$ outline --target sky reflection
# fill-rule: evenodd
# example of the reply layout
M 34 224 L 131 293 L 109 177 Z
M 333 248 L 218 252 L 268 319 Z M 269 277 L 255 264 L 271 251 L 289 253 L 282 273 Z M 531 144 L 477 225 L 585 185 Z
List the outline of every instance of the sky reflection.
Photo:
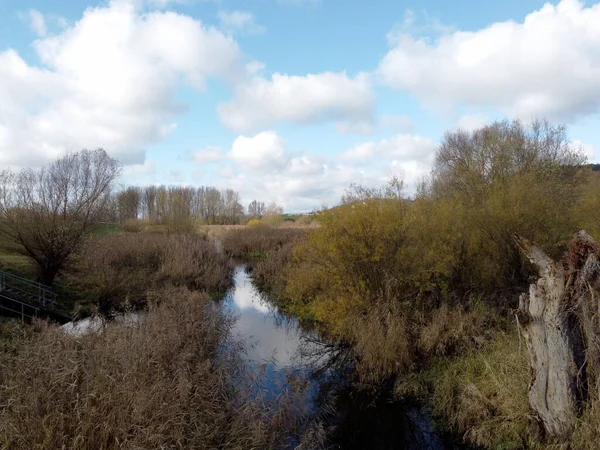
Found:
M 233 331 L 248 343 L 248 359 L 258 364 L 273 363 L 279 369 L 288 368 L 294 364 L 301 341 L 301 334 L 296 326 L 283 326 L 277 319 L 276 309 L 270 306 L 253 284 L 249 276 L 245 271 L 243 266 L 237 266 L 234 278 L 234 286 L 226 297 L 226 305 L 234 311 L 238 317 Z

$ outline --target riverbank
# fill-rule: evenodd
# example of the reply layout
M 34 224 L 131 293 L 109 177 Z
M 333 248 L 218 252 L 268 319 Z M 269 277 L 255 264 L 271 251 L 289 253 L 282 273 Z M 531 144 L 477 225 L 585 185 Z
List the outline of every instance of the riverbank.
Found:
M 296 415 L 303 398 L 301 385 L 282 391 L 276 398 L 265 396 L 261 386 L 264 375 L 255 373 L 243 356 L 248 344 L 234 338 L 232 330 L 235 319 L 211 298 L 232 285 L 233 267 L 228 258 L 217 250 L 213 243 L 193 235 L 165 235 L 134 233 L 105 236 L 89 244 L 79 263 L 84 271 L 78 272 L 77 289 L 96 305 L 96 312 L 107 318 L 95 332 L 74 332 L 43 322 L 24 325 L 12 320 L 2 324 L 0 346 L 0 447 L 13 449 L 52 448 L 97 449 L 100 445 L 105 449 L 148 448 L 285 448 L 292 441 L 310 448 L 319 448 L 319 429 Z M 140 311 L 135 321 L 114 320 L 110 318 L 132 311 Z
M 263 387 L 269 396 L 277 397 L 292 384 L 305 383 L 305 408 L 302 413 L 305 417 L 319 422 L 325 431 L 323 448 L 361 449 L 368 448 L 372 450 L 394 448 L 439 450 L 462 448 L 447 435 L 441 435 L 434 430 L 429 413 L 416 404 L 399 400 L 391 403 L 383 396 L 375 396 L 368 392 L 359 390 L 353 382 L 353 363 L 348 349 L 338 346 L 316 331 L 302 327 L 296 319 L 279 311 L 274 301 L 256 286 L 245 264 L 240 264 L 235 270 L 233 287 L 223 300 L 225 307 L 233 312 L 237 319 L 231 331 L 249 346 L 245 356 L 250 364 L 265 374 Z
M 277 307 L 309 326 L 320 330 L 333 342 L 350 347 L 346 364 L 356 365 L 357 369 L 348 381 L 356 395 L 361 391 L 365 402 L 392 402 L 399 405 L 395 413 L 400 421 L 406 412 L 406 404 L 424 404 L 434 420 L 432 428 L 445 437 L 446 446 L 462 442 L 490 449 L 538 448 L 530 433 L 529 424 L 530 413 L 527 397 L 529 377 L 526 347 L 519 341 L 516 325 L 507 316 L 497 316 L 496 311 L 474 298 L 468 308 L 442 306 L 425 316 L 421 310 L 418 318 L 413 318 L 413 337 L 406 337 L 406 328 L 398 329 L 394 322 L 385 323 L 385 317 L 372 315 L 366 322 L 351 324 L 365 330 L 365 336 L 377 349 L 356 338 L 350 340 L 352 334 L 342 328 L 337 333 L 316 320 L 319 311 L 313 310 L 310 302 L 299 302 L 289 296 L 288 283 L 295 249 L 303 242 L 310 242 L 306 233 L 287 240 L 275 229 L 234 231 L 236 235 L 224 240 L 226 250 L 241 257 L 240 249 L 244 249 L 251 268 L 251 274 L 259 289 L 272 299 Z M 420 364 L 406 362 L 406 341 L 412 339 L 423 358 Z M 270 239 L 258 239 L 262 233 Z
M 355 391 L 367 392 L 373 398 L 385 398 L 390 401 L 421 402 L 430 408 L 438 431 L 456 436 L 464 443 L 490 449 L 514 449 L 567 448 L 563 444 L 549 440 L 529 404 L 528 393 L 530 378 L 527 347 L 519 335 L 514 313 L 519 294 L 527 290 L 532 271 L 501 227 L 510 226 L 530 234 L 529 223 L 521 218 L 530 213 L 523 205 L 520 218 L 504 217 L 506 205 L 489 205 L 478 212 L 469 209 L 457 198 L 435 199 L 424 197 L 409 202 L 383 191 L 361 191 L 347 203 L 315 215 L 321 226 L 287 240 L 274 229 L 231 231 L 223 241 L 226 252 L 248 256 L 255 282 L 272 296 L 280 309 L 325 334 L 330 341 L 349 349 L 354 367 L 352 383 Z M 592 397 L 585 405 L 569 448 L 588 449 L 596 439 L 591 431 L 597 422 L 595 403 Z M 546 252 L 559 256 L 566 248 L 565 243 L 554 244 L 553 238 L 568 229 L 565 222 L 544 231 Z M 498 221 L 487 223 L 483 230 L 481 220 L 489 220 L 492 214 L 498 214 Z M 555 205 L 567 215 L 571 205 Z M 576 227 L 577 215 L 573 214 L 571 226 Z

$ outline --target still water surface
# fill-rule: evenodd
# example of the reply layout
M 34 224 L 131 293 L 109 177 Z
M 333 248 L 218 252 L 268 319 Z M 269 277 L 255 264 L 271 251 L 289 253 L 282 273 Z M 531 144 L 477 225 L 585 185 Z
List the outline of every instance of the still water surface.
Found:
M 374 401 L 369 395 L 355 392 L 347 381 L 350 371 L 327 363 L 335 359 L 340 360 L 341 351 L 336 351 L 335 347 L 319 338 L 316 334 L 302 329 L 295 319 L 284 317 L 277 309 L 255 286 L 244 265 L 237 265 L 234 276 L 234 285 L 224 298 L 224 307 L 230 310 L 237 318 L 233 331 L 248 344 L 247 359 L 253 365 L 266 369 L 266 388 L 276 392 L 290 370 L 303 372 L 310 380 L 309 396 L 316 412 L 325 399 L 337 398 L 336 407 L 337 415 L 331 419 L 328 429 L 334 430 L 329 437 L 330 448 L 357 449 L 425 449 L 438 450 L 459 448 L 437 436 L 426 413 L 419 408 L 385 400 Z M 327 371 L 322 369 L 331 366 Z
M 324 417 L 329 449 L 368 449 L 377 450 L 390 449 L 429 450 L 464 449 L 442 439 L 435 433 L 428 415 L 422 409 L 399 402 L 389 402 L 386 398 L 374 399 L 371 394 L 356 391 L 349 382 L 353 367 L 347 349 L 342 349 L 321 338 L 316 333 L 303 329 L 295 319 L 283 315 L 255 286 L 244 265 L 237 265 L 234 275 L 234 284 L 225 297 L 222 306 L 236 316 L 233 332 L 245 344 L 248 363 L 264 374 L 264 388 L 270 396 L 276 397 L 288 382 L 287 375 L 291 372 L 302 375 L 308 382 L 307 393 L 310 413 Z M 90 318 L 62 325 L 62 329 L 75 336 L 102 329 L 102 321 L 98 318 Z M 115 318 L 120 321 L 135 323 L 140 319 L 139 313 L 131 313 Z M 322 414 L 325 409 L 330 412 Z

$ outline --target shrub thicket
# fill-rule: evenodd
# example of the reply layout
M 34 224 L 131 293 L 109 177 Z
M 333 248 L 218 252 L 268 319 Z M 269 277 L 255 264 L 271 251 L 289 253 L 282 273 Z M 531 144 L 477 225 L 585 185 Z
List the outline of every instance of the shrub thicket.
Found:
M 446 135 L 438 152 L 431 178 L 422 185 L 414 202 L 401 199 L 397 184 L 381 190 L 359 189 L 347 196 L 341 206 L 317 214 L 320 225 L 295 250 L 293 263 L 289 267 L 285 296 L 298 311 L 324 325 L 335 334 L 345 336 L 350 328 L 348 318 L 367 314 L 390 302 L 400 306 L 402 321 L 409 315 L 412 322 L 444 305 L 469 309 L 471 297 L 479 297 L 490 307 L 502 306 L 505 310 L 514 305 L 514 292 L 526 283 L 529 270 L 512 241 L 512 234 L 517 233 L 535 242 L 551 254 L 559 252 L 556 243 L 566 238 L 584 222 L 595 223 L 600 216 L 587 171 L 580 166 L 584 159 L 570 145 L 562 128 L 538 122 L 526 128 L 518 122 L 499 122 L 471 133 L 457 132 Z M 587 206 L 587 213 L 574 214 L 581 204 Z
M 259 276 L 272 281 L 261 282 L 282 291 L 281 300 L 287 310 L 320 326 L 327 334 L 353 347 L 359 379 L 370 385 L 395 376 L 409 381 L 414 373 L 431 370 L 431 364 L 443 358 L 457 358 L 457 364 L 468 364 L 461 370 L 451 363 L 438 373 L 438 379 L 425 388 L 434 393 L 435 412 L 471 442 L 495 449 L 504 442 L 509 449 L 532 444 L 534 435 L 524 435 L 527 421 L 527 376 L 526 357 L 511 347 L 504 350 L 509 365 L 502 367 L 502 345 L 514 345 L 511 309 L 516 306 L 517 293 L 525 289 L 533 272 L 512 241 L 514 232 L 536 243 L 553 257 L 565 248 L 559 243 L 581 228 L 597 234 L 600 221 L 600 177 L 584 165 L 585 157 L 569 143 L 564 129 L 540 121 L 529 126 L 505 120 L 469 133 L 462 131 L 446 134 L 438 151 L 431 176 L 422 183 L 414 200 L 408 201 L 399 195 L 397 182 L 381 190 L 357 188 L 346 196 L 340 206 L 316 214 L 320 226 L 309 232 L 306 238 L 297 242 L 291 259 L 276 252 L 268 253 Z M 514 402 L 509 401 L 506 386 L 512 375 L 517 386 L 511 392 L 518 394 Z M 593 427 L 580 426 L 576 434 L 583 441 Z M 589 405 L 586 422 L 591 425 L 596 410 L 593 404 Z M 274 268 L 288 261 L 283 274 Z M 476 355 L 489 355 L 489 365 Z M 420 388 L 404 385 L 404 392 Z
M 237 258 L 260 258 L 265 256 L 268 252 L 279 249 L 288 243 L 302 237 L 306 234 L 306 230 L 301 228 L 285 228 L 273 227 L 260 223 L 255 223 L 250 226 L 229 230 L 222 236 L 221 241 L 224 249 L 228 255 Z
M 233 269 L 228 257 L 218 252 L 214 244 L 195 235 L 170 235 L 159 233 L 137 233 L 133 234 L 117 234 L 90 241 L 81 259 L 79 279 L 80 288 L 98 308 L 100 312 L 108 314 L 130 308 L 136 309 L 145 305 L 149 292 L 167 286 L 186 286 L 191 289 L 217 293 L 223 293 L 231 284 Z

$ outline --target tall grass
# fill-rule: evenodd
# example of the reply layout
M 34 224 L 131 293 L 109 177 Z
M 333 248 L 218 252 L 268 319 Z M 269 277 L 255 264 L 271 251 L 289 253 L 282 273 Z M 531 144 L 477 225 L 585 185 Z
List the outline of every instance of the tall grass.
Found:
M 307 229 L 296 228 L 273 227 L 261 224 L 256 226 L 233 229 L 227 231 L 223 236 L 221 241 L 226 252 L 233 257 L 239 258 L 254 257 L 262 257 L 266 256 L 268 252 L 278 250 L 288 243 L 301 238 L 307 233 Z
M 186 286 L 192 289 L 216 293 L 223 292 L 231 285 L 233 269 L 228 257 L 218 252 L 213 243 L 202 239 L 194 235 L 167 235 L 160 233 L 130 233 L 109 236 L 91 241 L 85 250 L 80 263 L 80 270 L 78 276 L 80 287 L 98 307 L 99 311 L 108 314 L 126 309 L 143 307 L 146 303 L 148 292 L 167 286 Z
M 450 359 L 440 359 L 424 372 L 424 378 L 429 387 L 434 415 L 441 419 L 445 428 L 453 433 L 461 435 L 466 442 L 489 449 L 507 449 L 538 448 L 539 436 L 530 415 L 527 393 L 529 383 L 528 358 L 527 351 L 524 345 L 520 348 L 518 334 L 514 331 L 509 333 L 496 333 L 492 340 L 477 351 L 471 351 Z M 399 382 L 397 387 L 400 391 L 404 386 Z
M 319 428 L 307 429 L 307 422 L 300 419 L 302 408 L 300 386 L 283 393 L 276 400 L 268 400 L 252 387 L 248 371 L 241 359 L 239 344 L 230 340 L 231 320 L 204 294 L 190 291 L 184 287 L 170 287 L 156 293 L 156 302 L 151 302 L 147 313 L 137 323 L 110 322 L 102 331 L 74 338 L 55 326 L 37 323 L 38 330 L 20 339 L 13 351 L 2 353 L 2 368 L 0 375 L 0 447 L 10 449 L 220 449 L 256 449 L 285 448 L 305 435 L 305 448 L 318 448 Z
M 285 268 L 291 261 L 293 256 L 293 252 L 296 245 L 296 241 L 291 241 L 274 250 L 269 251 L 265 257 L 252 264 L 253 274 L 253 279 L 255 283 L 259 288 L 264 290 L 276 297 L 281 296 L 285 287 L 286 282 L 285 275 Z

